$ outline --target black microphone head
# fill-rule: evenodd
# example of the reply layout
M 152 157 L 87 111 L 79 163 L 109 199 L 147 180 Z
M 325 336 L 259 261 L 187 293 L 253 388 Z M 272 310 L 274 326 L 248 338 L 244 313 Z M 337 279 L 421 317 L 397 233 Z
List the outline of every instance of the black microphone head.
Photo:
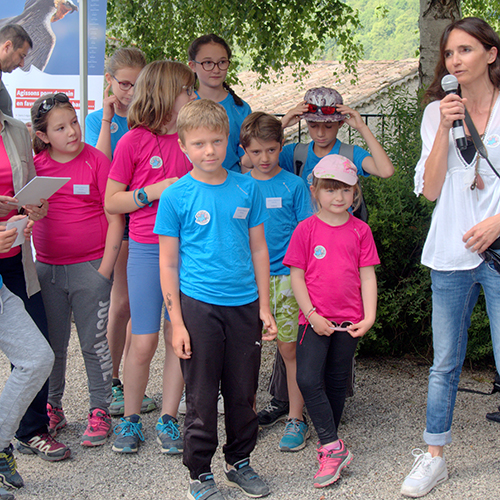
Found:
M 454 75 L 448 74 L 442 78 L 441 82 L 441 86 L 443 90 L 447 93 L 452 93 L 450 92 L 456 93 L 458 89 L 458 81 L 457 79 Z

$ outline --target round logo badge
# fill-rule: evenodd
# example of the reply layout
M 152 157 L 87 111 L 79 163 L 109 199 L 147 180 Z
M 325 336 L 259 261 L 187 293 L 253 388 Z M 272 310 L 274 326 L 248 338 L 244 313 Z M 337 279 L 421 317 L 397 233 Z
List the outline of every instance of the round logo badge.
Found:
M 162 159 L 158 156 L 153 156 L 150 160 L 150 164 L 153 169 L 157 169 L 161 167 L 162 167 L 163 163 Z
M 313 179 L 313 173 L 311 172 L 307 177 L 307 182 L 309 186 L 312 185 Z
M 323 259 L 326 255 L 326 249 L 322 246 L 319 245 L 315 247 L 314 252 L 314 257 L 318 259 Z
M 210 215 L 207 211 L 203 210 L 201 210 L 196 213 L 195 218 L 195 222 L 200 225 L 205 225 L 209 223 L 210 219 Z
M 118 130 L 118 124 L 114 122 L 113 121 L 110 125 L 110 132 L 112 133 L 116 133 Z
M 494 148 L 498 147 L 500 143 L 500 139 L 499 135 L 495 134 L 493 134 L 486 139 L 485 144 L 485 145 L 489 147 Z

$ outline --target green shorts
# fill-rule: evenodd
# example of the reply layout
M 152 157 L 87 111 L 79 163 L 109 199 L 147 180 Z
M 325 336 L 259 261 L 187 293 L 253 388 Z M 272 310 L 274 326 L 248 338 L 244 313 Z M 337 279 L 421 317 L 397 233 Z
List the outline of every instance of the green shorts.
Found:
M 277 338 L 281 341 L 287 343 L 296 342 L 298 333 L 298 323 L 299 307 L 293 293 L 291 285 L 291 279 L 290 275 L 280 275 L 276 276 L 270 276 L 270 306 L 277 325 L 278 331 Z

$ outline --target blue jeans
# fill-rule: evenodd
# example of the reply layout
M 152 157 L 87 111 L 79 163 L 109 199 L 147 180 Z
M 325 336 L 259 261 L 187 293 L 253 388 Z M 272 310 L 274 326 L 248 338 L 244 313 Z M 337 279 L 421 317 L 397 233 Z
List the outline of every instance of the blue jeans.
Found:
M 481 286 L 484 290 L 490 326 L 496 366 L 500 368 L 500 274 L 495 271 L 492 265 L 483 262 L 475 269 L 463 271 L 431 271 L 433 310 L 432 317 L 434 361 L 430 371 L 428 392 L 426 429 L 424 433 L 424 440 L 428 445 L 441 446 L 451 443 L 451 426 L 459 379 L 465 357 L 471 314 L 478 298 Z

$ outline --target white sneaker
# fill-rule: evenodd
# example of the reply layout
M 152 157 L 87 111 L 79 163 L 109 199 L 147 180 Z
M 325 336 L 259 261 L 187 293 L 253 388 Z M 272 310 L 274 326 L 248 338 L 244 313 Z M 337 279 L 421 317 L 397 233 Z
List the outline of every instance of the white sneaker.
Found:
M 184 415 L 186 414 L 186 398 L 185 389 L 182 394 L 178 409 L 178 413 Z M 222 415 L 224 414 L 224 399 L 219 389 L 219 391 L 217 405 L 218 413 Z
M 438 457 L 434 457 L 428 452 L 424 452 L 420 449 L 415 449 L 411 452 L 415 458 L 415 460 L 411 471 L 404 481 L 401 489 L 401 493 L 406 496 L 415 498 L 424 496 L 431 491 L 434 487 L 448 479 L 448 474 L 444 458 Z

